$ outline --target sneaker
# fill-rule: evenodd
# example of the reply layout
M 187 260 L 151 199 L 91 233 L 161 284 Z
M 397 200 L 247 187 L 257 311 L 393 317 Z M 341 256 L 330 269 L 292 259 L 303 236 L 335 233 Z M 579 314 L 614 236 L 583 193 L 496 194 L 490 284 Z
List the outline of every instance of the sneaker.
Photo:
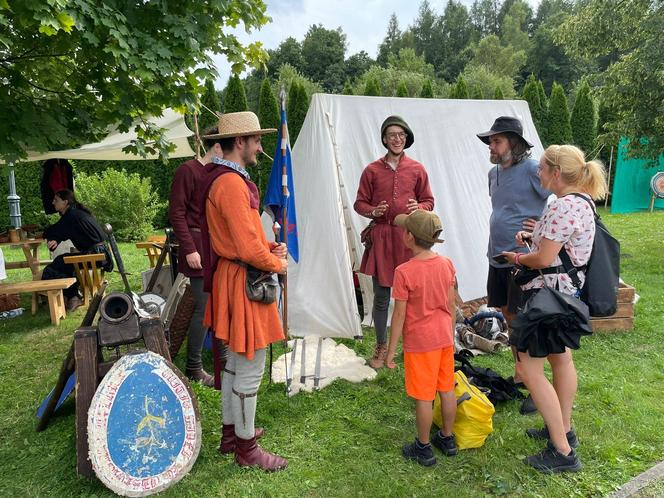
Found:
M 431 442 L 434 446 L 438 448 L 444 455 L 448 456 L 452 456 L 457 455 L 458 451 L 455 440 L 454 435 L 444 436 L 441 431 L 437 431 L 433 436 Z
M 520 413 L 523 415 L 531 415 L 537 413 L 537 409 L 530 393 L 522 403 L 520 409 Z
M 541 440 L 549 440 L 550 438 L 548 428 L 549 427 L 545 426 L 539 429 L 535 428 L 531 428 L 526 430 L 526 435 L 531 438 Z M 579 441 L 573 428 L 568 432 L 566 433 L 567 441 L 571 448 L 576 449 L 579 445 Z
M 402 448 L 402 453 L 405 458 L 417 461 L 417 463 L 423 466 L 431 466 L 436 464 L 436 459 L 433 454 L 431 444 L 422 445 L 417 438 L 413 443 L 407 444 Z
M 581 462 L 573 448 L 569 455 L 564 455 L 557 450 L 549 440 L 546 448 L 539 453 L 524 459 L 524 463 L 543 473 L 556 473 L 569 471 L 574 472 L 579 471 L 582 467 Z
M 518 389 L 526 389 L 527 391 L 527 388 L 523 382 L 519 381 L 515 381 L 513 376 L 511 376 L 507 378 L 507 381 L 511 383 Z

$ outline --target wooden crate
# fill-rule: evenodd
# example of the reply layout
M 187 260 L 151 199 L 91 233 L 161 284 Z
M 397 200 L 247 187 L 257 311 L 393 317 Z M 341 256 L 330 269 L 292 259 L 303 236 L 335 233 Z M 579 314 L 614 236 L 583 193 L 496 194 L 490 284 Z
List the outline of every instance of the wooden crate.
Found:
M 634 324 L 634 306 L 633 302 L 635 294 L 635 289 L 627 284 L 621 283 L 618 292 L 618 305 L 616 313 L 610 316 L 604 317 L 591 318 L 591 325 L 594 332 L 599 331 L 617 330 L 622 331 L 628 331 L 633 330 Z

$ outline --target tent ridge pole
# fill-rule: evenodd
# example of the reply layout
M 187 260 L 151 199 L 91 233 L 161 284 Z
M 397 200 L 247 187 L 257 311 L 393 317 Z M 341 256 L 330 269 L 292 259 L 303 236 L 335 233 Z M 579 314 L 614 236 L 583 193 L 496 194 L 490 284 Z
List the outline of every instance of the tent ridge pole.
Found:
M 349 213 L 349 209 L 345 201 L 347 195 L 341 173 L 342 167 L 339 155 L 335 129 L 330 112 L 325 112 L 328 133 L 332 143 L 333 157 L 335 167 L 336 179 L 339 190 L 339 197 L 338 201 L 341 206 L 341 210 L 342 218 L 349 236 L 346 237 L 347 256 L 350 264 L 351 271 L 358 267 L 358 253 L 356 245 L 357 239 L 352 232 L 352 221 Z M 355 292 L 350 293 L 353 297 L 353 302 L 349 303 L 355 310 L 356 322 L 356 332 L 355 336 L 362 335 L 362 320 L 357 312 L 357 304 L 355 301 Z M 363 300 L 366 304 L 365 294 L 363 291 Z

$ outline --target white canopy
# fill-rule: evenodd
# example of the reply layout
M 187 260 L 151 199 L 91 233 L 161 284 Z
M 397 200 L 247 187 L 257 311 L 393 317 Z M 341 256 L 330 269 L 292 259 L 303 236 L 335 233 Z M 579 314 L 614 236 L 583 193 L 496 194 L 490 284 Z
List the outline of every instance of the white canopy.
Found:
M 533 157 L 539 157 L 542 148 L 526 101 L 494 100 L 450 100 L 330 95 L 316 94 L 313 98 L 292 154 L 300 255 L 299 265 L 292 262 L 289 267 L 289 330 L 296 336 L 354 337 L 362 334 L 353 285 L 353 270 L 359 269 L 363 249 L 359 233 L 370 221 L 354 212 L 353 207 L 361 173 L 366 165 L 386 153 L 380 139 L 380 125 L 387 116 L 394 114 L 402 116 L 414 131 L 415 143 L 406 153 L 426 166 L 435 199 L 435 211 L 443 221 L 445 243 L 434 246 L 437 251 L 451 258 L 457 270 L 460 295 L 465 301 L 486 295 L 488 222 L 491 210 L 487 176 L 490 167 L 487 146 L 476 137 L 476 133 L 488 130 L 497 116 L 514 115 L 522 120 L 525 137 L 534 144 Z M 370 317 L 373 296 L 370 277 L 361 277 L 365 315 Z
M 117 130 L 111 131 L 107 137 L 97 143 L 82 145 L 80 148 L 42 153 L 30 152 L 26 161 L 40 161 L 53 158 L 87 160 L 113 160 L 117 161 L 126 160 L 158 159 L 158 155 L 154 154 L 143 157 L 138 155 L 125 153 L 122 149 L 130 144 L 137 136 L 133 129 L 136 125 L 132 125 L 129 132 L 124 133 Z M 186 138 L 194 134 L 186 125 L 182 114 L 169 108 L 164 110 L 161 117 L 149 119 L 155 126 L 166 129 L 165 138 L 176 145 L 176 150 L 168 156 L 172 158 L 187 157 L 195 156 Z

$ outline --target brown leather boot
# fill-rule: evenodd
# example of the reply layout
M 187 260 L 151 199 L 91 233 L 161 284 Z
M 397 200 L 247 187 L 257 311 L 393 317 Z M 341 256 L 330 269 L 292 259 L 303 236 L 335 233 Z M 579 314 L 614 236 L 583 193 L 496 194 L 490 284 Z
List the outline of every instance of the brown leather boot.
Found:
M 375 369 L 379 369 L 385 366 L 385 361 L 387 353 L 387 344 L 376 344 L 376 345 L 373 357 L 368 361 L 369 366 Z
M 242 467 L 256 467 L 269 472 L 279 471 L 285 469 L 289 462 L 284 458 L 266 451 L 256 444 L 256 438 L 244 439 L 236 437 L 235 462 Z
M 209 387 L 214 387 L 214 377 L 206 372 L 203 368 L 195 369 L 191 369 L 187 368 L 185 372 L 186 377 L 195 382 L 200 381 L 204 386 Z
M 234 430 L 234 425 L 230 424 L 222 424 L 222 435 L 220 443 L 218 450 L 221 454 L 227 454 L 234 453 L 236 449 L 236 438 Z M 255 439 L 260 439 L 264 434 L 264 429 L 261 427 L 255 427 Z

